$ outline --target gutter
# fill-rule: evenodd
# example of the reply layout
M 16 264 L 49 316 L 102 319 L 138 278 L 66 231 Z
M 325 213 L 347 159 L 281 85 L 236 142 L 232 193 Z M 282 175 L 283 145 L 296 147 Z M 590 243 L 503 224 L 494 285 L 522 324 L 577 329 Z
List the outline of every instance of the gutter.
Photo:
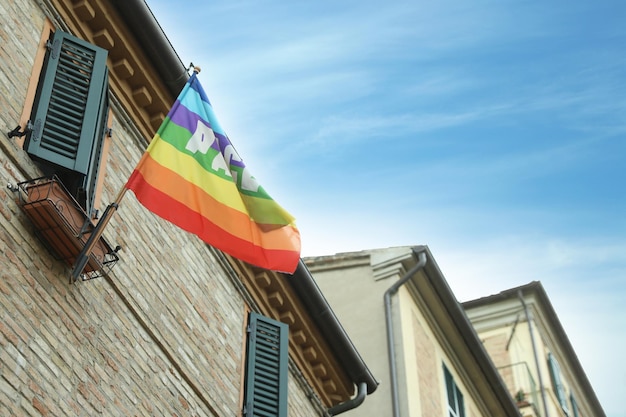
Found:
M 329 305 L 304 262 L 300 259 L 296 270 L 293 275 L 285 275 L 294 291 L 311 316 L 323 336 L 328 342 L 335 356 L 342 365 L 348 376 L 357 387 L 357 395 L 352 399 L 328 409 L 329 415 L 333 416 L 355 408 L 362 404 L 366 396 L 374 392 L 379 384 L 370 371 L 358 352 Z
M 394 336 L 391 305 L 391 296 L 395 294 L 402 285 L 403 285 L 425 266 L 426 262 L 426 255 L 423 249 L 414 247 L 412 250 L 418 257 L 418 262 L 399 280 L 394 283 L 384 294 L 384 303 L 386 323 L 388 352 L 391 384 L 392 406 L 393 417 L 400 417 L 399 403 L 398 382 L 396 358 L 396 353 L 394 341 Z
M 333 416 L 358 407 L 364 400 L 367 395 L 373 393 L 379 385 L 344 330 L 304 263 L 300 260 L 297 268 L 289 282 L 299 298 L 328 342 L 338 360 L 357 388 L 357 396 L 326 411 Z M 119 13 L 126 25 L 130 29 L 172 96 L 176 98 L 189 77 L 187 69 L 176 52 L 153 14 L 144 0 L 110 0 Z
M 186 66 L 182 62 L 160 25 L 144 0 L 110 0 L 119 13 L 128 28 L 137 40 L 150 61 L 167 87 L 168 91 L 173 97 L 177 97 L 189 77 Z
M 482 370 L 488 384 L 505 411 L 505 416 L 512 417 L 522 417 L 502 378 L 480 340 L 473 326 L 469 320 L 462 305 L 457 300 L 439 268 L 435 262 L 431 261 L 425 268 L 425 273 L 428 278 L 430 283 L 448 312 L 471 354 L 476 362 Z M 432 260 L 432 255 L 428 254 L 430 259 Z M 440 277 L 438 280 L 432 277 Z

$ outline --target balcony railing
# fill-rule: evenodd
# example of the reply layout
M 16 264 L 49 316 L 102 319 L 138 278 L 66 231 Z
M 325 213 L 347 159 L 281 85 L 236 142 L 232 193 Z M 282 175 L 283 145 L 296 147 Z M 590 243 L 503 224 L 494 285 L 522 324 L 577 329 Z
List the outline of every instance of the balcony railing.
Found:
M 542 417 L 540 410 L 539 396 L 540 396 L 539 388 L 534 379 L 526 362 L 520 362 L 513 364 L 499 367 L 498 370 L 502 377 L 506 381 L 509 390 L 512 396 L 515 400 L 522 416 L 527 417 Z M 514 384 L 512 387 L 510 384 Z

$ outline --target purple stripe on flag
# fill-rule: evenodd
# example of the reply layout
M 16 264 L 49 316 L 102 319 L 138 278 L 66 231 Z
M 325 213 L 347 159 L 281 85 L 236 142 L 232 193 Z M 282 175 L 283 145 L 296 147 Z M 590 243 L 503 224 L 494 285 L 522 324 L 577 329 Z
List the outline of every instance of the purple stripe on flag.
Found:
M 190 110 L 177 100 L 174 106 L 178 107 L 175 112 L 170 112 L 169 116 L 171 121 L 177 125 L 189 130 L 192 134 L 195 130 L 197 125 L 198 120 L 200 120 L 206 125 L 210 127 L 210 123 L 202 118 L 196 113 Z
M 176 111 L 169 114 L 170 120 L 172 122 L 179 126 L 184 128 L 193 134 L 196 129 L 198 121 L 211 128 L 211 124 L 196 113 L 188 109 L 177 100 L 173 107 L 176 107 Z M 229 138 L 224 135 L 214 131 L 214 135 L 218 140 L 211 145 L 212 148 L 219 151 L 223 154 L 228 145 L 233 146 L 229 139 Z M 229 164 L 241 168 L 245 168 L 245 164 L 241 161 L 230 158 Z

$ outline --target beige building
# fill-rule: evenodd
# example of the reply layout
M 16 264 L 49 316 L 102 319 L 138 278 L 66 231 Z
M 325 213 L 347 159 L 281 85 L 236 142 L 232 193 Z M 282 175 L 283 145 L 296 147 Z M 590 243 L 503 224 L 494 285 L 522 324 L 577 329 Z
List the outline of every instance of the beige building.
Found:
M 532 281 L 530 284 L 506 290 L 498 294 L 463 303 L 464 309 L 496 366 L 511 394 L 516 400 L 524 416 L 535 417 L 603 417 L 605 414 L 594 392 L 541 283 Z
M 427 247 L 399 247 L 309 258 L 305 262 L 366 361 L 381 381 L 380 389 L 369 399 L 366 407 L 346 413 L 346 415 L 373 417 L 469 417 L 520 416 L 519 411 L 463 310 L 450 288 Z
M 0 128 L 4 132 L 0 144 L 0 266 L 0 416 L 246 416 L 313 417 L 333 415 L 367 404 L 367 398 L 379 385 L 302 262 L 293 277 L 253 267 L 228 256 L 148 211 L 128 192 L 95 248 L 79 280 L 70 279 L 73 265 L 105 209 L 118 195 L 188 78 L 188 72 L 143 0 L 12 0 L 0 2 Z

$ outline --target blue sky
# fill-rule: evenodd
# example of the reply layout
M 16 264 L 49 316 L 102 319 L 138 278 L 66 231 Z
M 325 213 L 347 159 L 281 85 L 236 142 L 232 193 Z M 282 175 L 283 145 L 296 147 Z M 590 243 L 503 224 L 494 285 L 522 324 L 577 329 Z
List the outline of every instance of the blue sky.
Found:
M 624 417 L 623 398 L 626 394 L 626 363 L 622 355 L 626 345 L 626 54 L 626 3 L 622 0 L 583 0 L 567 1 L 511 0 L 319 1 L 314 2 L 189 0 L 182 6 L 166 0 L 147 1 L 184 63 L 192 62 L 202 68 L 199 77 L 226 132 L 252 172 L 268 192 L 296 217 L 302 235 L 303 257 L 383 247 L 420 244 L 428 245 L 460 302 L 538 280 L 542 282 L 608 417 Z

